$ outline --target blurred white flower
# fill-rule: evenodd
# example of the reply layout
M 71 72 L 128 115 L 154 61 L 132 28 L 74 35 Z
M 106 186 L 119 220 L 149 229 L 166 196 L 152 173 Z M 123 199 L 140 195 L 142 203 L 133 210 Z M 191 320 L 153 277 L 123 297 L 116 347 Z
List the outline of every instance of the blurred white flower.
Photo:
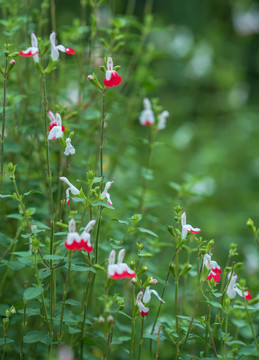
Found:
M 104 200 L 106 197 L 107 199 L 108 204 L 112 206 L 112 203 L 111 198 L 108 192 L 108 190 L 113 186 L 111 185 L 115 182 L 115 178 L 113 181 L 110 181 L 106 183 L 104 191 L 101 193 L 100 198 L 102 200 Z
M 68 48 L 66 48 L 62 45 L 57 45 L 56 47 L 56 33 L 53 31 L 50 36 L 51 53 L 51 57 L 53 61 L 54 61 L 58 60 L 59 56 L 59 51 L 64 52 L 65 52 L 70 55 L 74 55 L 76 53 L 74 49 Z
M 66 147 L 64 153 L 67 156 L 75 154 L 75 149 L 72 145 L 71 143 L 71 139 L 69 138 L 67 138 L 66 141 Z
M 238 277 L 234 272 L 229 283 L 227 290 L 227 294 L 231 300 L 232 299 L 235 298 L 237 294 L 242 297 L 243 297 L 243 294 L 241 290 L 236 286 L 236 282 Z M 244 290 L 244 295 L 245 299 L 249 300 L 253 298 L 252 297 L 249 291 L 247 289 L 245 292 Z M 231 273 L 228 274 L 228 280 L 230 277 Z
M 147 98 L 146 97 L 143 101 L 144 109 L 141 113 L 139 119 L 141 125 L 144 126 L 149 126 L 154 124 L 155 120 L 154 114 L 152 110 L 152 106 L 150 100 Z
M 166 128 L 166 120 L 168 116 L 169 118 L 169 114 L 170 115 L 168 111 L 164 111 L 159 115 L 157 129 L 158 131 L 162 130 Z

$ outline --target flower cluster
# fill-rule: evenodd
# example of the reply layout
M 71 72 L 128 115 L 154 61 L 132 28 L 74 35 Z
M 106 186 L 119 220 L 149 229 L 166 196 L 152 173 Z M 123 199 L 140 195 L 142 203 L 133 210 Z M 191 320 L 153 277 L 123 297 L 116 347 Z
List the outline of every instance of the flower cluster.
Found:
M 118 257 L 117 264 L 115 264 L 115 259 L 116 253 L 114 249 L 111 252 L 109 257 L 108 274 L 109 277 L 115 280 L 126 278 L 133 278 L 136 276 L 135 272 L 131 269 L 129 267 L 126 263 L 123 263 L 123 259 L 125 254 L 125 249 L 121 249 L 119 252 Z
M 166 303 L 165 302 L 158 294 L 156 290 L 150 289 L 150 286 L 147 286 L 144 293 L 142 290 L 137 294 L 136 303 L 142 316 L 147 316 L 149 312 L 149 308 L 144 305 L 148 303 L 149 303 L 151 299 L 151 294 L 153 293 L 162 303 Z M 151 279 L 150 283 L 153 284 L 157 284 L 157 280 L 151 277 Z
M 51 140 L 52 140 L 63 137 L 63 133 L 65 130 L 64 126 L 62 125 L 62 121 L 61 117 L 58 112 L 54 115 L 50 110 L 47 110 L 47 114 L 50 120 L 49 127 L 49 132 L 48 139 Z
M 143 102 L 144 108 L 144 109 L 141 113 L 139 119 L 140 124 L 143 126 L 151 126 L 155 124 L 155 117 L 150 100 L 148 98 L 144 98 Z M 157 131 L 158 131 L 162 130 L 166 128 L 166 120 L 169 115 L 170 115 L 168 111 L 164 111 L 158 116 Z
M 252 297 L 249 291 L 247 290 L 243 292 L 238 288 L 236 283 L 238 276 L 234 273 L 233 273 L 227 288 L 227 294 L 231 300 L 232 299 L 235 298 L 237 293 L 240 297 L 245 297 L 246 300 L 248 300 L 252 299 Z M 230 272 L 228 275 L 228 279 L 230 278 L 231 274 Z
M 64 52 L 65 52 L 70 55 L 74 55 L 76 53 L 74 49 L 68 48 L 66 48 L 62 45 L 56 45 L 56 33 L 53 31 L 50 36 L 51 53 L 51 57 L 53 61 L 57 61 L 59 57 L 59 51 Z M 20 56 L 29 57 L 33 57 L 33 58 L 35 62 L 39 62 L 39 58 L 38 55 L 39 51 L 37 38 L 35 34 L 31 32 L 31 44 L 32 46 L 23 51 L 20 51 L 19 54 Z
M 203 263 L 203 268 L 204 266 L 210 271 L 206 279 L 206 280 L 210 281 L 213 278 L 215 282 L 219 282 L 220 280 L 221 268 L 217 263 L 216 261 L 212 261 L 211 258 L 212 254 L 211 253 L 212 248 L 209 252 L 209 254 L 205 254 L 204 256 Z
M 96 220 L 91 220 L 86 226 L 83 232 L 79 235 L 79 233 L 75 232 L 75 223 L 74 219 L 71 219 L 69 223 L 69 232 L 67 236 L 65 243 L 66 248 L 70 250 L 78 250 L 83 249 L 89 253 L 92 252 L 93 246 L 92 246 L 90 241 L 91 237 L 90 231 L 91 231 L 96 222 Z

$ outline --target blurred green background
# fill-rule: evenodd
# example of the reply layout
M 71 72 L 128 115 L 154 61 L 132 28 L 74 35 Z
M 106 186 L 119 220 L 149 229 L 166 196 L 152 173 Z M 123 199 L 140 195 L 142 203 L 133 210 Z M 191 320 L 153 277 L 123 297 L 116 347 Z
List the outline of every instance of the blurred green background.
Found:
M 65 128 L 75 132 L 72 142 L 78 152 L 69 159 L 68 178 L 79 188 L 78 179 L 85 180 L 86 172 L 93 168 L 98 176 L 96 153 L 98 144 L 101 97 L 86 79 L 94 71 L 102 83 L 103 75 L 99 69 L 105 56 L 113 55 L 114 65 L 121 65 L 119 72 L 123 79 L 122 85 L 108 92 L 104 149 L 106 180 L 117 179 L 110 192 L 115 207 L 115 211 L 104 211 L 102 234 L 102 257 L 106 258 L 111 246 L 107 239 L 120 239 L 125 233 L 123 226 L 110 220 L 116 218 L 125 220 L 135 213 L 140 212 L 139 204 L 148 152 L 148 129 L 141 126 L 138 119 L 143 107 L 143 98 L 157 99 L 160 106 L 170 113 L 166 129 L 157 134 L 151 158 L 151 170 L 147 186 L 142 225 L 158 234 L 160 242 L 170 241 L 166 224 L 174 224 L 173 206 L 181 204 L 187 213 L 187 222 L 202 229 L 204 239 L 215 239 L 214 256 L 223 268 L 230 243 L 238 242 L 240 254 L 236 261 L 246 260 L 245 276 L 251 292 L 255 295 L 258 288 L 258 258 L 255 254 L 256 244 L 246 225 L 249 216 L 258 224 L 259 220 L 258 182 L 259 170 L 258 138 L 259 68 L 259 3 L 254 1 L 191 1 L 103 1 L 98 8 L 97 2 L 60 1 L 56 3 L 56 30 L 59 43 L 74 48 L 78 54 L 73 58 L 62 54 L 55 76 L 47 77 L 49 110 L 61 112 Z M 17 58 L 16 68 L 9 76 L 6 139 L 6 160 L 18 164 L 17 179 L 21 193 L 33 189 L 44 191 L 44 186 L 40 181 L 45 175 L 42 157 L 44 153 L 44 140 L 42 134 L 43 118 L 40 114 L 40 81 L 31 59 Z M 46 41 L 53 27 L 51 23 L 49 1 L 1 1 L 1 52 L 3 65 L 3 43 L 11 42 L 15 51 L 29 46 L 31 30 Z M 58 179 L 67 169 L 60 143 L 50 143 L 55 199 L 58 203 Z M 2 236 L 14 236 L 17 220 L 5 218 L 17 210 L 16 202 L 1 199 L 1 217 L 0 221 Z M 46 222 L 50 219 L 45 195 L 35 195 L 25 200 L 26 206 L 36 207 L 34 219 Z M 146 249 L 157 254 L 160 248 L 140 234 L 134 235 L 126 241 L 126 249 L 135 253 L 135 241 L 143 241 Z M 166 272 L 168 261 L 167 254 L 163 252 L 148 266 L 158 279 Z M 12 193 L 13 189 L 6 173 L 2 194 Z M 64 205 L 61 220 L 67 223 L 68 211 Z M 117 50 L 113 49 L 121 40 L 122 45 Z M 19 243 L 20 251 L 24 250 L 24 243 Z M 71 202 L 74 211 L 78 204 Z M 121 34 L 120 40 L 112 41 Z

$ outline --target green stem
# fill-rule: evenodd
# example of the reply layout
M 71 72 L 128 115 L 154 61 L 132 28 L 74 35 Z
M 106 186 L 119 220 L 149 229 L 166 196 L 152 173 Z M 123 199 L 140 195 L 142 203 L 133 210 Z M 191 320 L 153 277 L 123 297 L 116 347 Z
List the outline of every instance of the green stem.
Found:
M 20 349 L 20 360 L 24 359 L 23 358 L 23 339 L 25 331 L 26 323 L 26 301 L 27 300 L 23 299 L 24 305 L 24 310 L 22 328 L 21 340 Z
M 62 336 L 62 330 L 63 320 L 65 304 L 66 299 L 69 285 L 70 281 L 71 262 L 72 258 L 72 253 L 73 252 L 69 251 L 69 260 L 67 274 L 66 281 L 64 287 L 63 299 L 62 306 L 61 314 L 60 319 L 60 326 L 58 342 L 60 343 Z
M 141 334 L 139 346 L 138 359 L 139 360 L 141 359 L 141 351 L 143 342 L 143 338 L 144 326 L 145 316 L 143 316 L 141 320 L 142 320 L 141 329 Z
M 133 352 L 134 348 L 134 344 L 135 326 L 136 314 L 135 297 L 135 286 L 133 286 L 132 289 L 132 317 L 131 324 L 132 322 L 131 331 L 131 338 L 130 349 L 129 360 L 132 360 Z
M 229 315 L 227 311 L 225 321 L 225 329 L 224 344 L 224 350 L 225 360 L 228 360 L 227 351 L 227 346 L 228 330 L 228 315 Z
M 208 304 L 208 309 L 206 325 L 205 342 L 205 357 L 207 356 L 209 349 L 209 342 L 208 340 L 210 328 L 210 304 Z M 212 293 L 210 293 L 210 296 L 209 301 L 213 300 L 212 299 Z
M 151 158 L 153 146 L 153 139 L 154 141 L 153 134 L 153 127 L 151 126 L 149 126 L 149 135 L 148 146 L 148 150 L 146 166 L 146 170 L 149 170 L 151 167 Z M 144 212 L 144 208 L 145 196 L 147 188 L 147 181 L 146 174 L 144 174 L 143 186 L 142 187 L 142 192 L 139 205 L 139 210 L 142 212 Z
M 106 100 L 106 90 L 105 88 L 102 92 L 102 111 L 101 115 L 100 134 L 100 149 L 99 147 L 100 155 L 100 176 L 103 177 L 103 152 L 104 134 L 104 126 L 106 114 L 105 112 Z
M 56 31 L 56 11 L 55 0 L 51 0 L 51 21 L 52 31 Z
M 81 333 L 80 354 L 80 360 L 83 360 L 83 355 L 84 337 L 84 333 L 85 323 L 87 311 L 87 299 L 91 299 L 90 298 L 89 296 L 88 298 L 89 286 L 91 278 L 91 274 L 89 271 L 88 277 L 86 282 L 86 286 L 84 295 L 83 306 L 84 307 L 83 320 L 81 329 Z
M 253 337 L 258 353 L 259 353 L 259 346 L 256 335 L 254 329 L 248 309 L 246 300 L 244 296 L 244 292 L 243 294 L 243 298 L 244 306 L 246 311 L 247 319 L 248 319 L 251 330 Z
M 5 66 L 3 76 L 4 81 L 3 82 L 3 98 L 2 117 L 2 124 L 1 143 L 1 165 L 0 184 L 0 191 L 1 191 L 3 179 L 4 171 L 3 167 L 4 165 L 4 149 L 5 129 L 6 112 L 7 102 L 6 98 L 7 86 L 7 71 L 8 61 L 8 57 L 6 57 Z
M 43 312 L 45 319 L 46 323 L 47 323 L 49 335 L 51 336 L 51 332 L 52 332 L 50 324 L 48 318 L 47 314 L 47 310 L 45 301 L 44 296 L 45 295 L 41 294 L 41 298 L 43 310 Z M 38 266 L 37 258 L 37 254 L 35 251 L 35 261 L 34 259 L 35 266 L 35 271 L 38 284 L 38 286 L 41 286 L 42 284 L 39 277 Z
M 172 265 L 175 258 L 177 251 L 178 253 L 179 248 L 176 248 L 173 256 L 168 267 L 168 270 L 165 281 L 162 291 L 161 296 L 162 300 L 164 298 L 164 294 L 168 283 L 169 277 L 171 270 Z M 162 302 L 160 302 L 158 310 L 156 315 L 155 318 L 151 331 L 151 335 L 153 335 L 158 318 L 161 310 L 162 304 Z M 150 340 L 150 350 L 152 353 L 152 340 Z
M 175 308 L 175 320 L 177 337 L 176 340 L 176 360 L 178 359 L 180 353 L 179 342 L 179 336 L 180 331 L 179 328 L 178 309 L 178 288 L 179 278 L 178 269 L 179 261 L 178 252 L 176 253 L 175 262 L 175 291 L 174 296 L 175 304 L 174 302 Z

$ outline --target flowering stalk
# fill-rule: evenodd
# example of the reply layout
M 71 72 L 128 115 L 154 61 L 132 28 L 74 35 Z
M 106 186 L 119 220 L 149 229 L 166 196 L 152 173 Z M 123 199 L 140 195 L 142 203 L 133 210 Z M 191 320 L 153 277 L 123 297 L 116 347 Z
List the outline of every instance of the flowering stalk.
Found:
M 243 296 L 243 300 L 246 313 L 247 317 L 250 327 L 253 337 L 258 353 L 259 351 L 259 345 L 254 329 L 248 309 L 247 303 L 246 301 L 244 292 L 242 290 Z
M 26 299 L 23 298 L 24 305 L 23 312 L 23 317 L 22 328 L 22 332 L 20 348 L 20 360 L 24 359 L 23 358 L 23 340 L 26 324 L 26 303 L 27 303 Z
M 180 331 L 179 330 L 178 311 L 178 291 L 179 275 L 178 271 L 179 259 L 178 251 L 176 252 L 175 261 L 175 294 L 174 292 L 175 300 L 175 315 L 176 331 L 177 335 L 178 335 L 176 339 L 176 357 L 175 359 L 177 360 L 180 354 L 179 339 L 179 335 Z
M 60 342 L 62 337 L 62 331 L 63 319 L 65 304 L 66 299 L 68 290 L 68 288 L 70 281 L 70 273 L 71 267 L 72 255 L 72 251 L 69 250 L 69 260 L 67 274 L 66 281 L 64 287 L 63 300 L 62 304 L 62 308 L 60 318 L 60 325 L 59 336 L 58 340 L 60 344 Z
M 7 71 L 8 61 L 8 57 L 6 57 L 5 66 L 3 74 L 3 80 L 4 78 L 3 85 L 3 97 L 2 116 L 2 124 L 1 143 L 1 165 L 0 184 L 0 191 L 2 187 L 3 178 L 3 174 L 4 156 L 4 143 L 5 131 L 6 109 L 7 103 L 6 99 L 7 85 Z
M 100 176 L 103 177 L 103 150 L 104 132 L 104 124 L 106 115 L 105 111 L 106 101 L 106 89 L 103 89 L 102 92 L 102 112 L 101 116 L 100 133 L 100 156 Z
M 141 330 L 141 334 L 139 346 L 138 359 L 139 360 L 140 360 L 142 346 L 143 340 L 144 326 L 145 316 L 142 317 Z
M 131 329 L 131 338 L 130 349 L 129 360 L 132 360 L 134 346 L 134 342 L 135 326 L 136 314 L 135 297 L 135 286 L 133 286 L 132 289 L 132 318 L 131 322 L 132 324 Z
M 152 126 L 149 126 L 149 131 L 148 148 L 148 152 L 147 156 L 146 169 L 149 170 L 150 168 L 151 162 L 151 158 L 153 146 L 154 137 L 153 136 L 153 130 Z M 139 207 L 139 208 L 142 213 L 144 210 L 144 205 L 145 195 L 147 188 L 147 180 L 145 175 L 142 188 L 142 192 L 140 200 Z

